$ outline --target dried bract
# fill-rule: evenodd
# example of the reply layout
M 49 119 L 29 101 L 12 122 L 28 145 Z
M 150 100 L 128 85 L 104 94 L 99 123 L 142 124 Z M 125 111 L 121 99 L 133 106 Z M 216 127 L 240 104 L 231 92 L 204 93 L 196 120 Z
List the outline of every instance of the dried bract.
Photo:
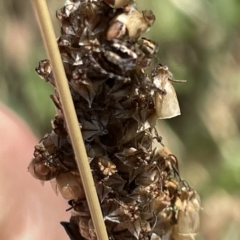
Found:
M 174 228 L 174 235 L 176 239 L 194 239 L 194 237 L 199 230 L 200 224 L 200 213 L 201 209 L 200 198 L 196 192 L 197 191 L 195 191 L 191 189 L 183 188 L 181 196 L 176 200 L 176 205 L 178 209 L 178 223 Z
M 178 101 L 175 90 L 171 82 L 173 78 L 171 71 L 170 73 L 167 66 L 157 65 L 153 70 L 152 74 L 152 78 L 154 86 L 156 87 L 155 94 L 155 104 L 157 116 L 161 119 L 170 118 L 180 115 L 180 109 Z

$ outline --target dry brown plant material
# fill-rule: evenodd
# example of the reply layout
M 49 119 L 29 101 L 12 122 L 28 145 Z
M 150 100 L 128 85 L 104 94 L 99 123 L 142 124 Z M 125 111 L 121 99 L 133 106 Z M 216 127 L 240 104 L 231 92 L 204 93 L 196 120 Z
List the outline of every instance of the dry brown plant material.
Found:
M 100 203 L 109 239 L 114 240 L 128 239 L 155 240 L 182 240 L 193 239 L 198 229 L 199 223 L 200 200 L 196 192 L 180 177 L 177 158 L 166 148 L 159 150 L 153 148 L 152 143 L 156 138 L 162 144 L 155 130 L 155 123 L 158 118 L 169 118 L 179 115 L 180 111 L 175 91 L 171 82 L 174 78 L 167 67 L 160 64 L 153 68 L 151 77 L 143 69 L 149 66 L 158 50 L 158 44 L 148 39 L 139 37 L 152 26 L 155 20 L 153 12 L 149 10 L 138 11 L 134 1 L 122 0 L 67 0 L 64 7 L 57 12 L 57 17 L 61 24 L 61 34 L 57 41 L 66 73 L 80 126 Z M 86 239 L 97 239 L 76 163 L 73 150 L 64 118 L 60 100 L 52 73 L 50 60 L 42 60 L 36 69 L 37 73 L 55 88 L 55 94 L 51 96 L 56 108 L 56 115 L 52 122 L 52 132 L 45 135 L 35 148 L 34 157 L 29 166 L 29 171 L 34 177 L 43 181 L 51 180 L 56 192 L 60 192 L 63 197 L 68 200 L 71 207 L 71 218 L 69 223 L 62 223 L 66 230 L 71 240 Z

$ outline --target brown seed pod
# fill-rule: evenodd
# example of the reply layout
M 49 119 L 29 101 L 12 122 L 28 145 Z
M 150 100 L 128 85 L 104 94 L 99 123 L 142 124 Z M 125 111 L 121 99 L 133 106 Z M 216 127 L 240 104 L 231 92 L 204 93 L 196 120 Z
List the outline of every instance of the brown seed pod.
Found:
M 165 209 L 160 212 L 159 213 L 157 216 L 155 225 L 152 231 L 162 238 L 163 239 L 171 239 L 169 237 L 172 231 L 173 227 L 172 216 L 173 218 L 174 212 L 171 210 L 165 210 Z
M 63 198 L 68 199 L 75 199 L 80 198 L 78 199 L 85 198 L 85 194 L 83 188 L 80 177 L 78 176 L 77 176 L 71 172 L 66 172 L 68 173 L 59 173 L 56 178 L 56 186 L 59 191 L 63 197 Z
M 177 224 L 174 228 L 173 232 L 174 238 L 175 239 L 183 240 L 194 239 L 194 235 L 199 231 L 200 223 L 200 210 L 201 212 L 200 198 L 196 191 L 183 188 L 183 191 L 181 196 L 177 199 L 175 204 L 178 209 Z
M 132 46 L 131 44 L 127 44 L 124 42 L 120 40 L 114 39 L 110 46 L 109 50 L 105 50 L 103 53 L 104 57 L 112 64 L 117 66 L 117 67 L 121 69 L 122 72 L 126 72 L 135 68 L 138 56 L 136 52 L 134 51 L 137 49 L 132 48 Z
M 90 218 L 84 217 L 86 218 L 81 218 L 79 222 L 79 229 L 82 236 L 86 239 L 97 240 L 96 234 L 94 228 L 92 220 Z
M 70 238 L 70 240 L 84 240 L 86 239 L 82 237 L 79 231 L 79 227 L 78 224 L 79 220 L 79 216 L 75 216 L 77 215 L 70 217 L 70 222 L 60 222 L 60 223 L 64 228 Z
M 157 197 L 154 198 L 150 203 L 150 209 L 151 211 L 149 212 L 154 212 L 156 215 L 169 205 L 170 205 L 170 199 L 168 195 L 167 195 L 163 192 L 159 192 Z
M 104 175 L 111 176 L 111 175 L 116 173 L 117 172 L 116 165 L 107 157 L 101 157 L 100 159 L 99 157 L 98 164 L 99 168 L 102 172 Z
M 169 189 L 173 189 L 174 190 L 178 188 L 179 184 L 180 183 L 176 180 L 171 178 L 172 179 L 166 180 L 165 179 L 164 186 L 165 188 Z
M 44 181 L 47 181 L 52 179 L 56 177 L 58 173 L 57 169 L 50 164 L 49 161 L 45 160 L 46 161 L 40 161 L 35 158 L 33 158 L 28 167 L 28 170 L 34 178 Z
M 147 57 L 152 57 L 158 52 L 159 48 L 158 44 L 157 43 L 152 41 L 152 40 L 146 38 L 142 38 L 138 41 L 140 45 L 139 47 Z
M 123 13 L 119 15 L 114 19 L 113 20 L 109 29 L 107 33 L 107 38 L 108 40 L 112 40 L 116 38 L 123 38 L 125 37 L 131 39 L 136 39 L 143 33 L 149 30 L 155 20 L 155 16 L 151 10 L 146 10 L 141 12 L 135 9 L 131 9 L 133 10 L 128 13 Z
M 177 80 L 173 80 L 173 77 L 171 72 L 169 71 L 167 66 L 163 66 L 160 64 L 153 69 L 152 76 L 153 83 L 156 88 L 155 95 L 155 103 L 156 113 L 158 117 L 158 118 L 162 119 L 171 118 L 180 115 L 180 109 L 178 101 L 175 90 L 172 84 L 171 85 L 171 81 L 175 81 Z
M 108 40 L 112 40 L 115 39 L 120 38 L 126 34 L 126 27 L 123 22 L 118 21 L 120 20 L 115 19 L 115 20 L 110 27 L 107 33 L 107 36 L 106 36 Z
M 54 77 L 53 78 L 52 68 L 49 60 L 47 59 L 45 59 L 40 61 L 38 67 L 35 68 L 35 70 L 41 78 L 45 79 L 46 81 L 51 83 L 54 87 L 55 86 Z
M 123 8 L 128 5 L 132 4 L 136 1 L 132 0 L 103 0 L 104 2 L 113 8 Z
M 161 240 L 163 239 L 156 234 L 154 232 L 151 236 L 150 240 Z
M 172 154 L 169 148 L 168 148 L 164 146 L 164 148 L 163 146 L 160 150 L 159 148 L 159 151 L 157 152 L 161 157 L 166 158 L 171 154 Z
M 146 186 L 147 186 L 153 183 L 158 181 L 160 177 L 159 169 L 155 166 L 154 165 L 152 166 L 145 166 L 138 169 L 141 169 L 141 171 L 139 175 L 135 178 L 135 184 L 141 186 L 141 185 Z
M 65 2 L 65 8 L 64 6 L 66 17 L 67 17 L 72 13 L 77 10 L 80 4 L 80 1 L 68 0 Z

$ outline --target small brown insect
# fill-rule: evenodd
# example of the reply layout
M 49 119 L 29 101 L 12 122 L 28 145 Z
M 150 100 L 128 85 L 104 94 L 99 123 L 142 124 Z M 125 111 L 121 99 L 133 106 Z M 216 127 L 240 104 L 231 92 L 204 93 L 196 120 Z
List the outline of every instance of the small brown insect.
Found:
M 169 70 L 167 66 L 163 66 L 160 64 L 153 69 L 152 73 L 152 77 L 153 83 L 156 89 L 155 94 L 155 103 L 156 113 L 158 117 L 158 118 L 162 119 L 171 118 L 180 115 L 180 109 L 178 101 L 175 90 L 171 82 L 186 82 L 182 80 L 174 80 L 172 74 Z
M 133 8 L 129 13 L 123 13 L 119 15 L 114 19 L 113 20 L 109 29 L 107 33 L 107 38 L 108 40 L 112 40 L 118 38 L 122 38 L 126 37 L 130 39 L 136 39 L 143 33 L 149 30 L 155 20 L 155 17 L 152 11 L 150 10 L 139 11 Z

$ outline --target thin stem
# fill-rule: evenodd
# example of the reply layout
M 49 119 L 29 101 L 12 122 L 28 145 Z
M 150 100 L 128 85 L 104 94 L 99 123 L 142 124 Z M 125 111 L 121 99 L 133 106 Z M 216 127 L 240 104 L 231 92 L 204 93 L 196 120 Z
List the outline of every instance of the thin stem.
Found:
M 56 39 L 53 28 L 47 5 L 45 0 L 32 0 L 32 3 L 39 21 L 40 26 L 42 35 L 51 63 L 58 91 L 63 109 L 64 116 L 67 123 L 69 133 L 74 151 L 76 160 L 81 177 L 85 192 L 96 233 L 99 240 L 107 240 L 108 238 L 100 206 L 90 168 L 80 128 L 70 92 L 69 88 L 68 83 L 59 51 L 56 41 Z

